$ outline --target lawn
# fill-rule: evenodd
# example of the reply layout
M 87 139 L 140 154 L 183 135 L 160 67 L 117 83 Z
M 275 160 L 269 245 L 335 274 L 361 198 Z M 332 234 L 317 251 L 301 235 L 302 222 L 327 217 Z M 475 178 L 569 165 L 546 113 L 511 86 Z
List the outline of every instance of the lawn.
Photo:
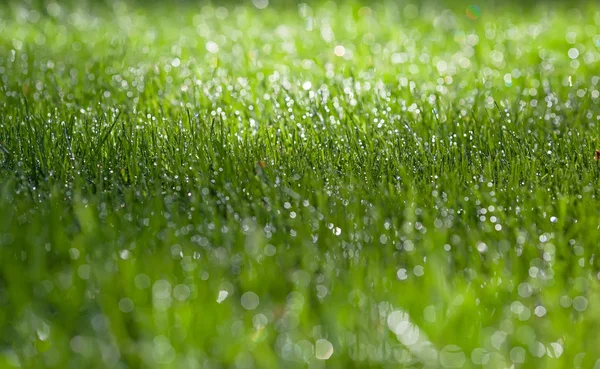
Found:
M 594 0 L 519 5 L 515 2 L 404 1 L 362 2 L 282 1 L 174 2 L 9 0 L 0 4 L 0 368 L 482 368 L 600 368 L 600 163 L 595 150 L 600 148 L 600 12 Z

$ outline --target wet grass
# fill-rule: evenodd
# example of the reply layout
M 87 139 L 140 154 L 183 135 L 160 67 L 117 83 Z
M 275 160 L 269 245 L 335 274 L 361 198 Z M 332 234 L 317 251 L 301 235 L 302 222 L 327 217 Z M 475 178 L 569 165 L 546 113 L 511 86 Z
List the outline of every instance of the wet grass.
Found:
M 503 3 L 466 8 L 467 3 L 358 3 L 279 6 L 259 1 L 222 6 L 193 4 L 139 6 L 123 3 L 76 5 L 8 3 L 0 8 L 0 367 L 115 368 L 401 368 L 590 368 L 599 366 L 600 322 L 598 161 L 594 160 L 600 125 L 600 14 L 590 1 L 573 8 L 557 2 L 523 8 Z

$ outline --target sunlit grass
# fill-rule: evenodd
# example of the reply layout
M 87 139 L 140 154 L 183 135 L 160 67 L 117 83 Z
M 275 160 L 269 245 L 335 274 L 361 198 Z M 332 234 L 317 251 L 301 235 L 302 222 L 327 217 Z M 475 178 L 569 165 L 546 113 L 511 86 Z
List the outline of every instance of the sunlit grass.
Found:
M 313 3 L 294 6 L 257 1 L 223 6 L 186 3 L 138 5 L 124 3 L 62 5 L 40 1 L 30 6 L 15 1 L 0 8 L 0 367 L 115 368 L 347 368 L 351 367 L 414 368 L 592 368 L 599 365 L 600 295 L 598 165 L 600 106 L 600 14 L 592 2 L 529 6 L 450 3 Z

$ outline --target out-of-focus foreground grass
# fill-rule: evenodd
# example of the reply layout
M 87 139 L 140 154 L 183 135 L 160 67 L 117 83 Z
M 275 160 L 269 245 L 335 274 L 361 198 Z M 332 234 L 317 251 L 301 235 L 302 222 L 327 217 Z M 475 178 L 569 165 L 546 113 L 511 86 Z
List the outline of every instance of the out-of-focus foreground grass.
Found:
M 594 159 L 600 125 L 600 14 L 592 1 L 521 6 L 397 2 L 281 5 L 256 0 L 237 4 L 155 3 L 145 6 L 121 2 L 66 5 L 60 2 L 4 3 L 0 13 L 0 367 L 113 368 L 461 368 L 599 368 L 600 322 L 598 163 Z

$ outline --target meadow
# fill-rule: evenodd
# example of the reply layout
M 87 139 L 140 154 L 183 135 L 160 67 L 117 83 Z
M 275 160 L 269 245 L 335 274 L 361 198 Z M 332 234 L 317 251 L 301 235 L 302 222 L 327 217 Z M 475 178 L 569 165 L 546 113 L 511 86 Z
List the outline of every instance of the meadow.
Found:
M 600 11 L 594 1 L 524 3 L 483 1 L 476 5 L 461 1 L 295 2 L 259 0 L 236 2 L 9 1 L 0 4 L 0 368 L 487 368 L 600 368 L 600 204 L 599 197 L 600 101 Z

